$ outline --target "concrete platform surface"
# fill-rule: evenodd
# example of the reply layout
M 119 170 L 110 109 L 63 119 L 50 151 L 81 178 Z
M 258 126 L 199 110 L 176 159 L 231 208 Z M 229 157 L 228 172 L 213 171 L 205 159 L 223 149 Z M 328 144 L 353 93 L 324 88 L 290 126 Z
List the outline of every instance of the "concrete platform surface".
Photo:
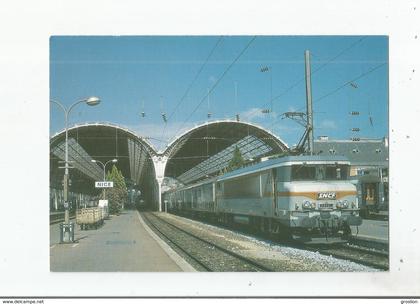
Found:
M 389 236 L 389 221 L 377 220 L 363 219 L 361 227 L 360 225 L 357 234 L 357 227 L 351 227 L 352 233 L 354 237 L 362 239 L 375 241 L 387 243 L 389 242 L 388 236 Z
M 117 216 L 112 216 L 111 219 L 105 221 L 104 225 L 96 230 L 81 230 L 77 226 L 75 230 L 75 243 L 69 244 L 59 244 L 59 224 L 50 225 L 50 270 L 60 272 L 99 272 L 106 271 L 115 272 L 119 271 L 148 272 L 194 271 L 194 269 L 190 266 L 161 240 L 154 235 L 141 219 L 138 212 L 134 210 L 128 210 Z

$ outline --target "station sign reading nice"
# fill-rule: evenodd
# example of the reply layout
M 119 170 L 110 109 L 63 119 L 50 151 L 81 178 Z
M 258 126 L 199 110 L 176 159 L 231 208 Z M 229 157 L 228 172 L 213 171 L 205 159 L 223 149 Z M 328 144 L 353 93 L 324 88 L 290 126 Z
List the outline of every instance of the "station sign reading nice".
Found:
M 95 183 L 95 187 L 98 188 L 113 188 L 113 182 L 111 181 L 96 181 Z

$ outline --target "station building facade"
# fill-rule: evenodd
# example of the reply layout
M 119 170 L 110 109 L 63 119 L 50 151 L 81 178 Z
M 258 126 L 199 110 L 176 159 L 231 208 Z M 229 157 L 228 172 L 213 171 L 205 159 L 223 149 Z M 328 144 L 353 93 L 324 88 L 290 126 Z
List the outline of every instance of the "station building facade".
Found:
M 389 145 L 388 138 L 376 139 L 344 140 L 332 140 L 325 136 L 320 136 L 314 143 L 314 153 L 321 155 L 339 155 L 347 157 L 350 161 L 350 178 L 356 185 L 358 189 L 359 203 L 364 214 L 369 214 L 369 212 L 387 211 L 389 203 L 388 187 L 389 155 Z

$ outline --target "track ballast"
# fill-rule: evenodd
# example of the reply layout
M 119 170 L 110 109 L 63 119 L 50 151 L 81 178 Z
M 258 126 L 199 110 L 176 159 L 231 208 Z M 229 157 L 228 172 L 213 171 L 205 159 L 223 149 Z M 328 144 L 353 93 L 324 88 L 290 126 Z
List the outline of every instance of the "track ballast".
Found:
M 230 250 L 191 233 L 151 213 L 142 213 L 141 215 L 149 226 L 169 243 L 177 252 L 185 257 L 198 271 L 220 272 L 233 271 L 252 272 L 259 271 L 270 272 L 274 270 L 247 257 L 238 254 Z

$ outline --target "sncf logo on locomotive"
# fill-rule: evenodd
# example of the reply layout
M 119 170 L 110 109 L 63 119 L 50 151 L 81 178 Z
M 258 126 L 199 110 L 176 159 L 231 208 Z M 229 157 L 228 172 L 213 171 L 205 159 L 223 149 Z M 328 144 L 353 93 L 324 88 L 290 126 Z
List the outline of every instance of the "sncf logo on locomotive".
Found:
M 317 199 L 320 200 L 332 199 L 336 199 L 336 193 L 334 192 L 322 192 L 318 193 Z

